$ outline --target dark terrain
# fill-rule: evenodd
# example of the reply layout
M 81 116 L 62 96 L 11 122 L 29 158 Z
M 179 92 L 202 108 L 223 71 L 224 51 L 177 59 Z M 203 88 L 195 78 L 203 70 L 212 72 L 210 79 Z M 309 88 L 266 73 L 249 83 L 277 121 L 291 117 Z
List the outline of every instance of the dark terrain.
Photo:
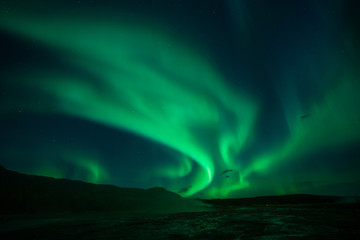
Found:
M 75 181 L 27 175 L 14 172 L 0 167 L 0 239 L 360 239 L 360 205 L 358 197 L 317 196 L 313 195 L 293 195 L 236 199 L 198 200 L 185 199 L 173 193 L 161 188 L 154 188 L 146 190 L 139 189 L 123 188 L 107 185 L 98 185 Z

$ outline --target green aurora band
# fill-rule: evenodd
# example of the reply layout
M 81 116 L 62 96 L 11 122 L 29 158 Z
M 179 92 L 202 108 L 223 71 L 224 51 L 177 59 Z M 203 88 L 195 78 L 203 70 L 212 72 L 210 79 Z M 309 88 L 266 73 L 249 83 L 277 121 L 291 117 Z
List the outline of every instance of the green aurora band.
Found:
M 291 94 L 291 99 L 280 93 L 289 129 L 289 135 L 275 147 L 259 152 L 256 157 L 244 165 L 238 156 L 246 145 L 255 144 L 252 138 L 261 106 L 254 97 L 246 92 L 233 91 L 216 67 L 206 56 L 197 52 L 178 38 L 161 31 L 155 24 L 149 23 L 141 25 L 100 21 L 82 18 L 78 19 L 69 17 L 65 19 L 54 16 L 45 21 L 35 16 L 20 16 L 2 17 L 0 26 L 4 30 L 39 41 L 65 63 L 92 77 L 86 78 L 80 74 L 61 72 L 54 72 L 45 69 L 31 70 L 18 74 L 12 83 L 24 86 L 43 95 L 57 103 L 60 114 L 66 114 L 86 119 L 122 130 L 129 131 L 178 151 L 181 165 L 164 167 L 152 171 L 149 177 L 161 177 L 170 179 L 173 183 L 167 188 L 178 192 L 185 187 L 180 180 L 193 173 L 191 186 L 180 192 L 184 197 L 200 193 L 207 197 L 225 197 L 238 190 L 250 187 L 252 183 L 247 179 L 253 174 L 270 174 L 278 166 L 294 161 L 317 150 L 360 140 L 360 128 L 343 128 L 344 124 L 359 120 L 360 86 L 357 75 L 350 67 L 333 88 L 309 106 L 300 106 L 294 110 L 288 103 L 301 102 L 296 94 Z M 58 150 L 66 153 L 62 158 L 89 173 L 84 180 L 96 183 L 106 182 L 111 178 L 98 157 L 74 153 L 69 150 Z M 213 180 L 226 169 L 234 170 L 232 178 L 223 181 Z M 62 176 L 61 170 L 47 171 L 39 169 L 38 174 L 58 177 Z M 298 118 L 305 112 L 311 114 L 311 118 L 305 119 Z M 43 113 L 55 111 L 44 107 Z M 3 113 L 9 110 L 3 107 Z
M 50 22 L 37 21 L 33 18 L 24 20 L 19 17 L 10 21 L 6 27 L 21 34 L 40 40 L 52 48 L 56 48 L 61 58 L 93 75 L 97 80 L 92 82 L 87 79 L 80 79 L 73 76 L 61 76 L 61 72 L 54 76 L 41 73 L 26 74 L 22 79 L 23 83 L 56 97 L 62 110 L 66 113 L 86 118 L 122 129 L 126 129 L 175 149 L 197 162 L 201 167 L 193 185 L 184 195 L 189 196 L 206 188 L 212 181 L 216 167 L 236 168 L 231 155 L 240 150 L 252 128 L 256 111 L 255 103 L 242 96 L 237 96 L 224 84 L 219 74 L 214 71 L 210 64 L 192 51 L 163 35 L 154 31 L 149 32 L 147 27 L 140 29 L 124 26 L 85 21 L 69 20 L 67 24 L 61 19 Z M 218 137 L 212 146 L 204 146 L 202 139 L 203 132 L 211 131 Z M 186 173 L 177 172 L 170 173 L 165 170 L 162 174 L 173 177 L 180 177 Z M 190 165 L 185 161 L 183 169 Z

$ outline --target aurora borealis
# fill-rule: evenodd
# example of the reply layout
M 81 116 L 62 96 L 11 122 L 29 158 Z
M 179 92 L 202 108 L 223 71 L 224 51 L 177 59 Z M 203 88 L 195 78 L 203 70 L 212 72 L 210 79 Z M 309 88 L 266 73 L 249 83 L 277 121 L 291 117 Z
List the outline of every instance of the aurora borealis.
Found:
M 123 187 L 147 187 L 161 186 L 184 196 L 214 198 L 301 193 L 357 195 L 360 188 L 360 63 L 359 59 L 360 33 L 356 23 L 358 6 L 352 1 L 243 1 L 239 0 L 217 1 L 89 1 L 14 1 L 1 3 L 0 14 L 1 50 L 2 54 L 0 119 L 1 135 L 1 164 L 10 169 L 33 174 L 112 184 Z

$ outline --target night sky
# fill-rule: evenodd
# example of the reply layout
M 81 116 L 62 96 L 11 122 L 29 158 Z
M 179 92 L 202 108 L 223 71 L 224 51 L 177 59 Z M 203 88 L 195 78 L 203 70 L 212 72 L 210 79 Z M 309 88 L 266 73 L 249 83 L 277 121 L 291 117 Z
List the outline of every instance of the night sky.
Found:
M 150 0 L 106 1 L 102 0 L 8 1 L 0 1 L 0 164 L 9 169 L 25 173 L 136 188 L 163 187 L 187 197 L 219 198 L 304 193 L 319 194 L 360 195 L 360 9 L 358 1 L 334 0 L 319 1 L 311 0 L 223 0 Z

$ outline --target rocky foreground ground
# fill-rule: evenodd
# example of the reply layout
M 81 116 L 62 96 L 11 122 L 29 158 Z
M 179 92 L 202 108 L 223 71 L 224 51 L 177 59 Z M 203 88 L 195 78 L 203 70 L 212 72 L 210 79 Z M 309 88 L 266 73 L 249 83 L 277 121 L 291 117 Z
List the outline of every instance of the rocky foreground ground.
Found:
M 360 239 L 360 210 L 357 205 L 349 205 L 307 207 L 267 206 L 244 207 L 236 209 L 183 213 L 165 214 L 144 214 L 129 215 L 116 213 L 71 215 L 66 214 L 54 216 L 23 216 L 15 215 L 1 216 L 0 239 L 342 239 Z
M 77 239 L 226 239 L 332 239 L 340 240 L 351 239 L 360 239 L 360 197 L 321 196 L 304 194 L 233 199 L 217 199 L 207 200 L 185 199 L 176 194 L 161 188 L 143 189 L 121 188 L 109 185 L 98 185 L 63 179 L 56 179 L 23 174 L 8 170 L 0 166 L 0 239 L 52 239 L 56 240 Z

